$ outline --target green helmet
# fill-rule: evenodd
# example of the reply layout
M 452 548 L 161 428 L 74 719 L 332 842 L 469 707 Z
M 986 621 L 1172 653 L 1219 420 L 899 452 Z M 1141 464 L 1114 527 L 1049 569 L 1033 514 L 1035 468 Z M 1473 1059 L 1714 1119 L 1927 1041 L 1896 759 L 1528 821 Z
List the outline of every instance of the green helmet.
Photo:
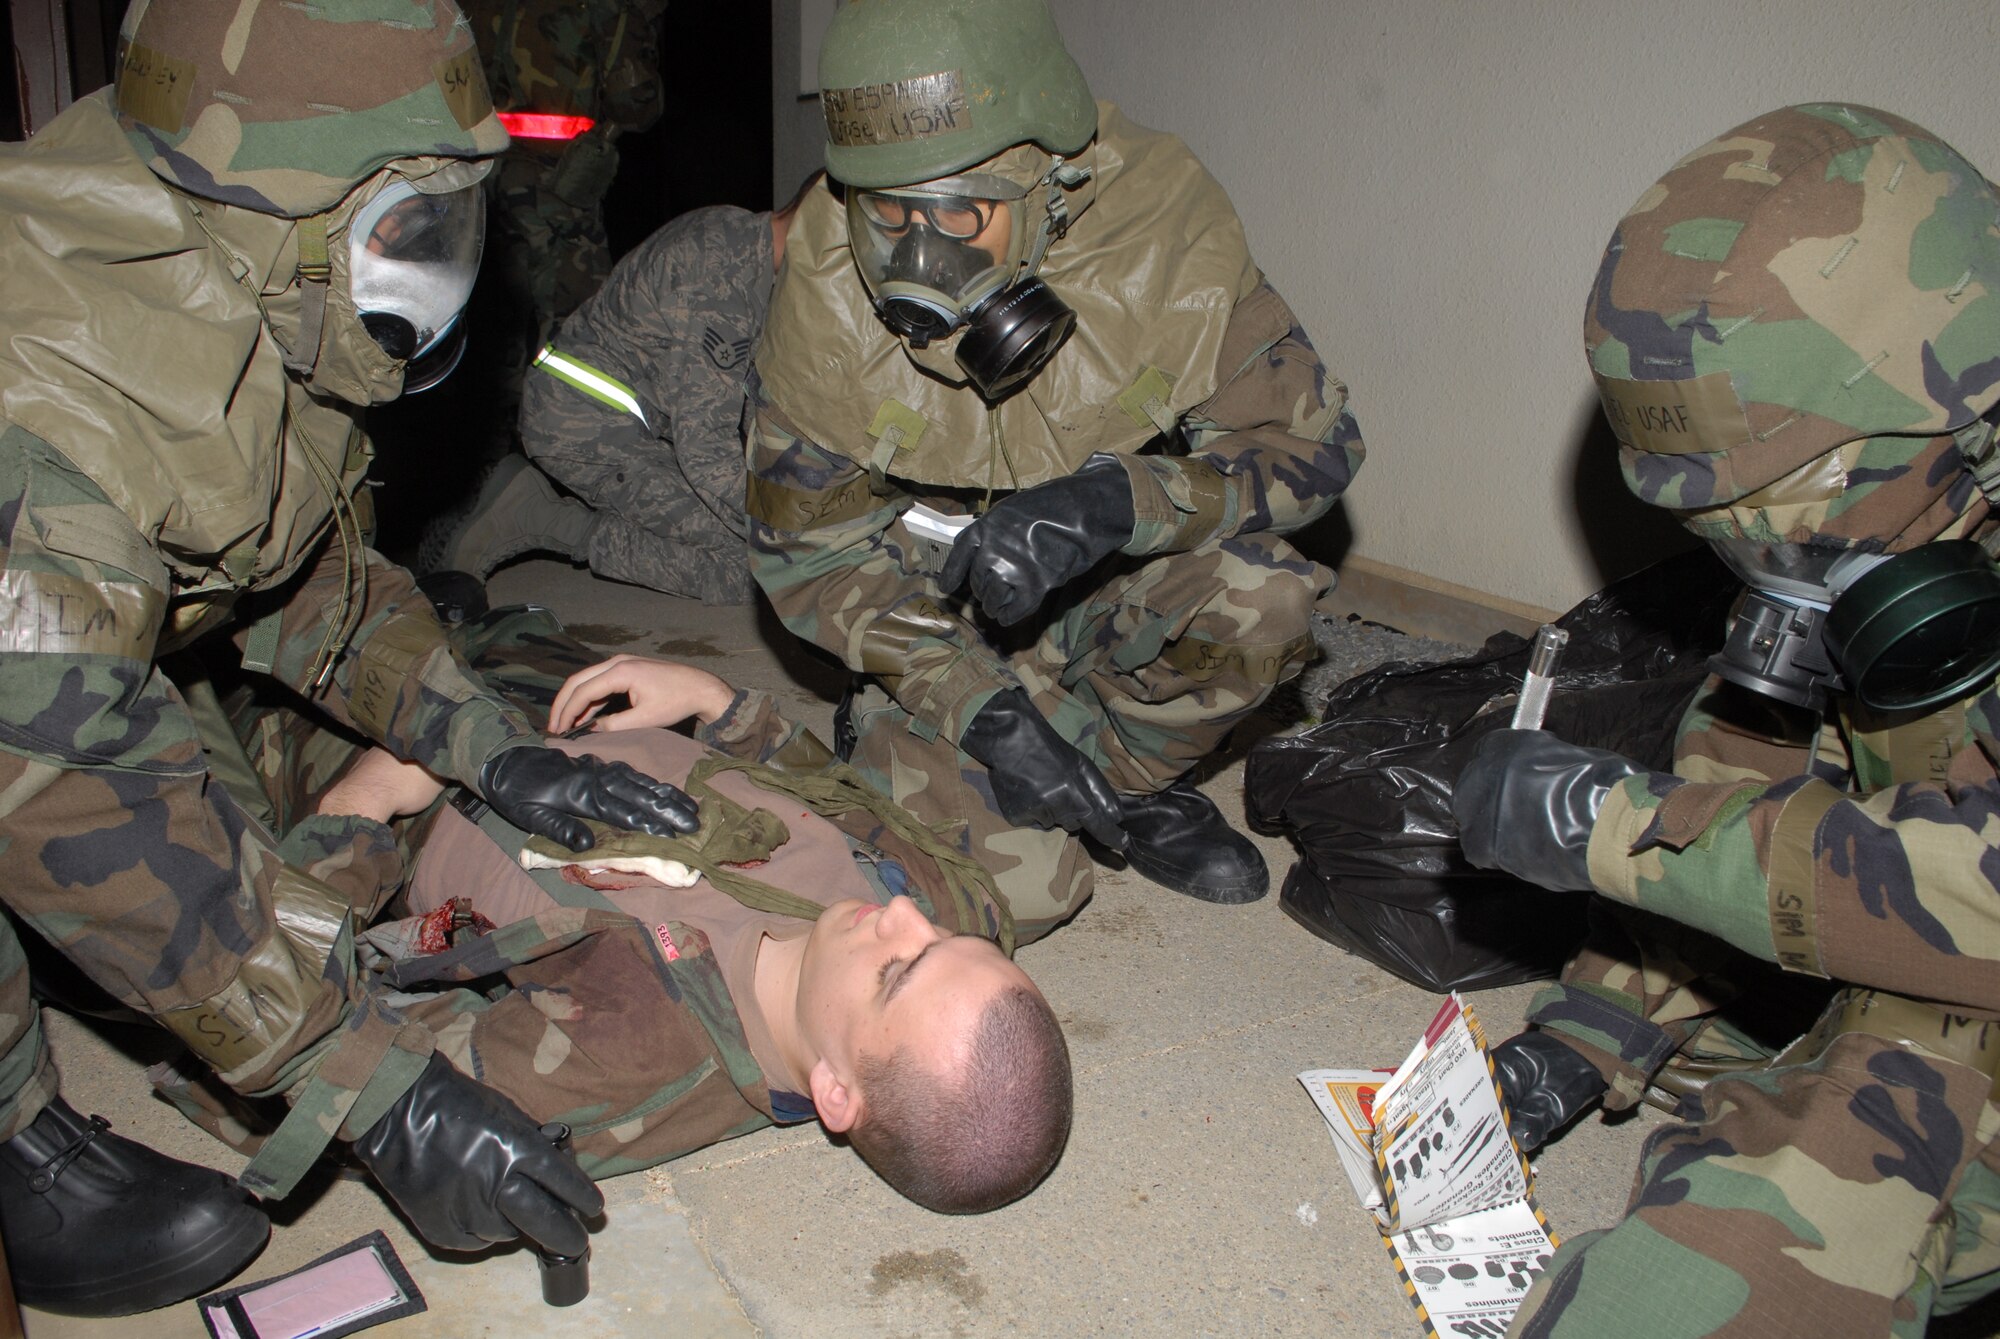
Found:
M 133 0 L 121 32 L 114 105 L 129 139 L 155 173 L 191 194 L 268 214 L 300 218 L 325 212 L 386 164 L 407 158 L 483 158 L 505 150 L 508 139 L 494 113 L 470 27 L 452 0 L 319 0 L 314 4 L 233 5 L 206 0 Z
M 1853 105 L 1813 104 L 1780 109 L 1746 122 L 1686 156 L 1643 194 L 1621 221 L 1602 260 L 1585 315 L 1585 345 L 1631 490 L 1648 503 L 1677 510 L 1688 528 L 1708 538 L 1895 549 L 1949 532 L 1979 498 L 1967 465 L 1990 447 L 1991 426 L 1980 421 L 2000 398 L 2000 198 L 1978 170 L 1931 132 L 1887 113 Z
M 1097 113 L 1087 82 L 1062 43 L 1046 0 L 848 0 L 835 13 L 821 47 L 819 79 L 828 132 L 827 166 L 830 176 L 848 185 L 872 188 L 902 186 L 944 177 L 990 160 L 1014 145 L 1033 142 L 1051 154 L 1069 156 L 1081 151 L 1096 133 Z

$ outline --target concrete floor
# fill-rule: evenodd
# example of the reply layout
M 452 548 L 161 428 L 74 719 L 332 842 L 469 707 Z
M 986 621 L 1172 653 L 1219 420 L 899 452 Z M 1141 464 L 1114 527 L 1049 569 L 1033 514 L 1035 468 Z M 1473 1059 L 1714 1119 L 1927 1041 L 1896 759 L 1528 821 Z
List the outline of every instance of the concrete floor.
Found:
M 1078 1081 L 1075 1127 L 1066 1157 L 1046 1184 L 1024 1201 L 986 1217 L 939 1217 L 903 1201 L 814 1126 L 772 1129 L 607 1184 L 608 1222 L 595 1238 L 592 1297 L 567 1312 L 541 1306 L 532 1256 L 516 1249 L 469 1261 L 431 1258 L 365 1181 L 329 1178 L 280 1208 L 273 1243 L 239 1283 L 288 1270 L 377 1226 L 387 1229 L 431 1304 L 430 1312 L 380 1328 L 382 1336 L 762 1335 L 769 1339 L 954 1336 L 1414 1336 L 1422 1332 L 1368 1218 L 1353 1200 L 1318 1112 L 1292 1076 L 1311 1067 L 1398 1063 L 1435 1010 L 1438 1000 L 1308 935 L 1280 912 L 1275 895 L 1248 907 L 1213 907 L 1166 892 L 1133 873 L 1101 870 L 1096 894 L 1069 925 L 1019 955 L 1066 1025 Z M 493 601 L 547 604 L 584 640 L 605 650 L 675 657 L 780 693 L 799 718 L 824 733 L 840 676 L 793 646 L 767 613 L 710 608 L 595 579 L 568 565 L 527 561 L 496 575 Z M 237 1160 L 149 1095 L 131 1039 L 52 1016 L 52 1040 L 71 1103 L 172 1154 L 235 1170 Z M 1589 1118 L 1540 1158 L 1539 1199 L 1559 1234 L 1609 1224 L 1620 1214 L 1643 1133 L 1661 1118 L 1645 1111 L 1616 1125 Z M 101 1335 L 202 1336 L 190 1305 L 123 1321 L 86 1323 L 28 1311 L 29 1339 Z M 1482 992 L 1471 999 L 1496 1038 L 1513 1033 L 1532 986 Z M 1230 815 L 1242 815 L 1240 752 L 1205 787 Z M 1260 839 L 1278 880 L 1294 859 L 1283 839 Z

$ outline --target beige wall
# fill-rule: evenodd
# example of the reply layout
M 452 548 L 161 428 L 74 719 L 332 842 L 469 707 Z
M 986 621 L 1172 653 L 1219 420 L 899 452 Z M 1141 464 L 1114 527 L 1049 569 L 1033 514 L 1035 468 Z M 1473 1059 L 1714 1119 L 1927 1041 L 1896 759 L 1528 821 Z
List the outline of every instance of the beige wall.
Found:
M 1908 6 L 1856 0 L 1684 0 L 1676 4 L 1564 0 L 1052 0 L 1060 27 L 1099 96 L 1119 103 L 1138 121 L 1181 134 L 1234 196 L 1258 259 L 1350 391 L 1371 453 L 1344 509 L 1353 556 L 1529 605 L 1561 609 L 1677 536 L 1622 491 L 1579 350 L 1583 299 L 1602 248 L 1623 209 L 1682 152 L 1760 110 L 1798 100 L 1851 100 L 1887 108 L 1930 126 L 1991 174 L 2000 175 L 2000 121 L 1986 68 L 2000 35 L 1997 0 L 1919 0 Z M 798 69 L 797 38 L 779 56 L 778 172 L 810 157 L 811 113 L 788 94 Z M 774 0 L 781 49 L 798 28 L 800 0 Z

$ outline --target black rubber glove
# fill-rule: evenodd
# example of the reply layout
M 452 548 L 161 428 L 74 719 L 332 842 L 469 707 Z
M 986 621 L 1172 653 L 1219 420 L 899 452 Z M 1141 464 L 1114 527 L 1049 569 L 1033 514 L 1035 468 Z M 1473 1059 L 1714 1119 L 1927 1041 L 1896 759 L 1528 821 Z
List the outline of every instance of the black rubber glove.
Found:
M 1510 1130 L 1523 1153 L 1533 1153 L 1549 1136 L 1601 1101 L 1609 1086 L 1595 1066 L 1552 1034 L 1530 1030 L 1503 1042 L 1491 1051 L 1494 1072 L 1507 1102 Z
M 1121 804 L 1118 796 L 1097 766 L 1056 733 L 1022 688 L 1009 688 L 991 698 L 968 725 L 959 743 L 962 750 L 987 766 L 992 789 L 1003 816 L 1014 825 L 1087 832 L 1113 851 L 1125 851 L 1130 839 L 1120 826 Z
M 417 1083 L 352 1146 L 357 1157 L 427 1240 L 444 1249 L 475 1250 L 524 1235 L 550 1253 L 574 1257 L 586 1250 L 589 1236 L 581 1220 L 602 1213 L 603 1196 L 568 1153 L 561 1150 L 509 1099 L 458 1071 L 434 1052 Z
M 970 591 L 986 616 L 1005 627 L 1018 623 L 1040 609 L 1050 592 L 1086 572 L 1133 538 L 1135 513 L 1129 475 L 1115 456 L 1093 454 L 1077 472 L 1011 494 L 966 528 L 955 541 L 939 579 L 941 589 L 949 594 L 970 581 Z
M 607 762 L 589 755 L 572 756 L 541 745 L 510 747 L 492 756 L 481 769 L 478 790 L 496 812 L 519 828 L 547 837 L 577 852 L 591 849 L 595 840 L 583 819 L 592 818 L 620 828 L 661 836 L 692 832 L 698 827 L 697 804 L 677 787 L 645 776 L 623 762 Z
M 1454 787 L 1453 806 L 1464 856 L 1475 866 L 1503 871 L 1556 892 L 1591 890 L 1586 853 L 1591 829 L 1610 789 L 1624 779 L 1647 771 L 1619 754 L 1569 744 L 1546 731 L 1498 730 L 1482 739 Z

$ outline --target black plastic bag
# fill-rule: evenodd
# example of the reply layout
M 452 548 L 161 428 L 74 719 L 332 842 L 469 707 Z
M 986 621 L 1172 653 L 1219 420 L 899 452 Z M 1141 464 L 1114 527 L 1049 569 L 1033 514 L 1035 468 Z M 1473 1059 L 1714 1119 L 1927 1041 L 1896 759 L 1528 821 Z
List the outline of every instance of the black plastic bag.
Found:
M 1503 632 L 1471 658 L 1443 664 L 1391 663 L 1359 675 L 1330 692 L 1320 724 L 1298 735 L 1264 740 L 1247 757 L 1246 802 L 1253 825 L 1294 836 L 1303 854 L 1285 879 L 1280 906 L 1309 931 L 1429 990 L 1480 989 L 1556 975 L 1583 935 L 1588 893 L 1552 893 L 1464 861 L 1451 811 L 1453 787 L 1481 735 L 1509 725 L 1529 653 L 1528 641 Z M 1705 547 L 1664 561 L 1590 596 L 1557 621 L 1569 633 L 1543 727 L 1571 742 L 1616 751 L 1655 770 L 1669 770 L 1678 720 L 1705 676 L 1705 661 L 1722 643 L 1728 611 L 1741 585 Z

